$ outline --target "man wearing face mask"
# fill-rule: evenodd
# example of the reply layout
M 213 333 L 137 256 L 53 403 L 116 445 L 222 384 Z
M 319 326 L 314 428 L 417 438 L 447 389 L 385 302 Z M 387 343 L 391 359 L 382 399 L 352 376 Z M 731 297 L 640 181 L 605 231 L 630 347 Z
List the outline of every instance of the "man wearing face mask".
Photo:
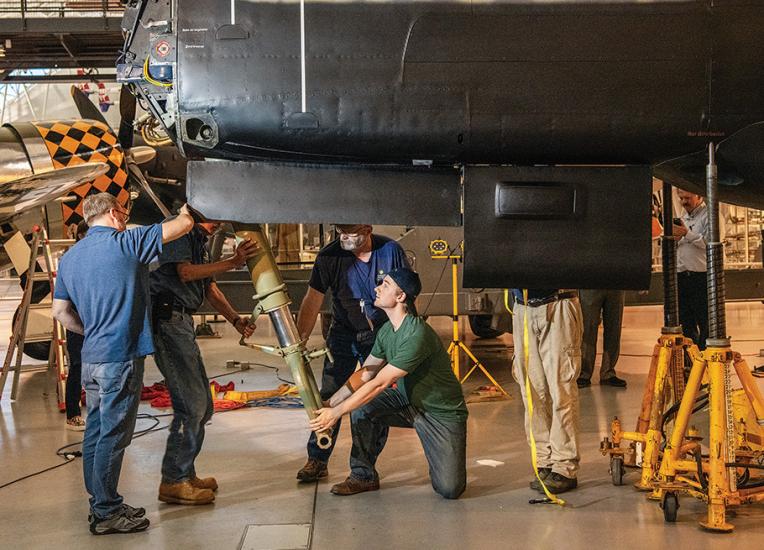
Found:
M 323 400 L 327 400 L 348 381 L 360 361 L 362 365 L 373 348 L 376 330 L 388 320 L 385 313 L 374 306 L 375 294 L 374 289 L 391 270 L 401 267 L 410 267 L 403 250 L 398 243 L 388 238 L 372 234 L 372 225 L 336 225 L 339 236 L 320 251 L 313 268 L 307 293 L 299 310 L 297 324 L 301 339 L 308 339 L 314 327 L 326 292 L 331 289 L 333 319 L 326 342 L 334 360 L 333 364 L 325 359 L 320 392 Z M 324 450 L 318 448 L 315 433 L 311 432 L 307 447 L 308 455 L 307 464 L 296 474 L 299 482 L 311 482 L 328 476 L 327 464 L 336 441 L 340 423 L 335 426 L 332 447 Z

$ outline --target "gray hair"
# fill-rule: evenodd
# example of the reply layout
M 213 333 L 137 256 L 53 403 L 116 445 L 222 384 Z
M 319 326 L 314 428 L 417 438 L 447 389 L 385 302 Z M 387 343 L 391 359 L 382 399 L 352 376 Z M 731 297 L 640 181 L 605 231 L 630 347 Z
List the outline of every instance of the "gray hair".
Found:
M 83 202 L 83 215 L 85 222 L 89 225 L 91 225 L 91 221 L 108 212 L 110 209 L 118 207 L 118 202 L 114 196 L 105 192 L 100 192 L 102 193 L 93 194 L 86 197 Z

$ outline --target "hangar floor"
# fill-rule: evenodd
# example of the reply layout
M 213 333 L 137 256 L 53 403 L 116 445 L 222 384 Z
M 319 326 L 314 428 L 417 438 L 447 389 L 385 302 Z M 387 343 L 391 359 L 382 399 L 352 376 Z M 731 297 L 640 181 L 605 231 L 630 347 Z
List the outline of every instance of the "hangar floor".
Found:
M 166 432 L 150 433 L 135 440 L 127 451 L 120 488 L 129 503 L 146 507 L 152 524 L 148 532 L 125 536 L 93 537 L 87 532 L 87 503 L 81 477 L 80 460 L 0 490 L 0 546 L 7 548 L 185 548 L 189 549 L 286 548 L 341 549 L 475 548 L 590 548 L 597 543 L 622 549 L 671 547 L 760 548 L 764 529 L 764 506 L 743 507 L 732 520 L 737 530 L 729 536 L 703 533 L 696 523 L 706 508 L 697 500 L 682 498 L 677 524 L 665 524 L 660 508 L 629 487 L 636 474 L 629 473 L 624 487 L 612 486 L 606 459 L 598 453 L 599 440 L 608 432 L 611 416 L 618 415 L 630 426 L 635 420 L 652 346 L 662 319 L 658 307 L 635 307 L 626 309 L 619 373 L 629 381 L 628 391 L 594 385 L 581 392 L 582 466 L 579 489 L 566 496 L 568 506 L 529 505 L 530 458 L 523 431 L 521 399 L 507 369 L 509 336 L 503 340 L 467 341 L 512 394 L 510 400 L 470 404 L 468 456 L 468 489 L 459 501 L 444 501 L 430 489 L 425 458 L 414 432 L 394 429 L 379 462 L 382 490 L 344 498 L 329 494 L 330 485 L 345 479 L 350 438 L 344 428 L 332 460 L 328 481 L 298 486 L 293 476 L 305 460 L 306 420 L 301 409 L 246 409 L 216 415 L 208 429 L 205 447 L 196 464 L 201 475 L 216 475 L 221 487 L 214 505 L 194 508 L 161 504 L 155 499 Z M 59 463 L 55 450 L 82 437 L 63 428 L 63 416 L 56 411 L 54 380 L 44 372 L 23 374 L 18 401 L 10 402 L 10 383 L 0 402 L 0 484 Z M 739 352 L 755 356 L 763 344 L 764 304 L 729 304 L 728 322 Z M 280 367 L 278 360 L 237 346 L 231 328 L 217 325 L 224 337 L 201 341 L 209 375 L 226 374 L 225 361 L 231 359 L 256 361 Z M 220 377 L 221 383 L 233 379 L 241 390 L 270 389 L 279 384 L 272 370 L 255 366 L 252 370 Z M 11 303 L 2 303 L 0 330 L 8 334 Z M 161 377 L 152 362 L 147 363 L 145 382 L 150 385 Z M 267 322 L 261 321 L 256 338 L 275 341 Z M 444 318 L 432 322 L 446 340 L 450 328 Z M 467 393 L 485 381 L 475 374 L 464 388 Z M 477 464 L 483 458 L 501 462 L 494 467 Z M 162 413 L 141 404 L 141 413 Z M 141 419 L 137 429 L 149 427 L 153 422 Z

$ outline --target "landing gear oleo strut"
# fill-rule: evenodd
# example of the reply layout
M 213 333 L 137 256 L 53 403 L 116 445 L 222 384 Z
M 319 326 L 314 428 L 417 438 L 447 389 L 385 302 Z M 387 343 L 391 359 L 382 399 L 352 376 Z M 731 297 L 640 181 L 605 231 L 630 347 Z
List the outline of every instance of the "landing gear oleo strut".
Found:
M 310 360 L 326 355 L 331 359 L 328 349 L 309 351 L 305 348 L 306 340 L 301 339 L 289 308 L 291 301 L 271 250 L 270 244 L 260 225 L 250 225 L 234 224 L 237 238 L 249 239 L 260 244 L 259 254 L 247 261 L 247 265 L 256 293 L 254 297 L 256 304 L 253 315 L 265 314 L 269 316 L 277 335 L 278 346 L 271 346 L 248 343 L 241 339 L 240 344 L 261 351 L 282 357 L 289 367 L 308 416 L 313 419 L 316 410 L 322 408 L 322 400 L 314 377 L 310 367 Z M 332 431 L 317 432 L 317 445 L 324 450 L 332 445 Z

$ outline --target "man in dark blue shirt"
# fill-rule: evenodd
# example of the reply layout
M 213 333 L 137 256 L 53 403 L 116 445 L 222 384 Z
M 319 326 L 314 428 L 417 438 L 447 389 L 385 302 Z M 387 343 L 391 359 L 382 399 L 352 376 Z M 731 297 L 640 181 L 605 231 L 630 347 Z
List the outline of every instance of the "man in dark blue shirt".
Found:
M 404 251 L 398 243 L 388 238 L 372 234 L 373 226 L 357 224 L 353 225 L 336 225 L 340 236 L 330 243 L 319 252 L 311 274 L 308 291 L 298 313 L 297 326 L 301 338 L 306 341 L 312 332 L 326 292 L 332 290 L 332 324 L 325 342 L 334 359 L 333 365 L 327 358 L 324 363 L 321 388 L 322 399 L 329 399 L 351 376 L 359 362 L 363 365 L 374 344 L 376 330 L 388 320 L 386 314 L 374 305 L 376 287 L 393 268 L 409 267 Z M 304 483 L 328 476 L 327 464 L 332 452 L 340 426 L 338 421 L 330 449 L 318 449 L 315 432 L 311 432 L 307 448 L 309 461 L 297 474 L 297 479 Z
M 145 530 L 150 525 L 143 508 L 135 508 L 125 504 L 117 489 L 124 451 L 133 436 L 142 385 L 144 357 L 155 352 L 150 327 L 148 302 L 149 276 L 148 264 L 162 251 L 163 244 L 181 237 L 193 228 L 193 221 L 185 205 L 176 219 L 166 223 L 126 230 L 129 213 L 109 193 L 99 193 L 86 198 L 83 204 L 84 217 L 90 228 L 86 237 L 77 243 L 62 257 L 54 290 L 53 313 L 66 329 L 85 336 L 82 351 L 82 382 L 86 391 L 88 412 L 83 448 L 83 464 L 85 485 L 90 497 L 90 531 L 94 534 L 126 533 Z
M 213 477 L 197 478 L 194 462 L 202 447 L 206 424 L 213 415 L 213 405 L 206 371 L 196 339 L 193 315 L 205 299 L 246 338 L 254 332 L 254 326 L 249 319 L 240 317 L 227 300 L 213 279 L 215 275 L 243 266 L 247 260 L 259 252 L 258 245 L 247 240 L 240 243 L 232 257 L 211 264 L 206 246 L 207 238 L 218 229 L 219 223 L 198 223 L 190 233 L 166 246 L 159 256 L 159 268 L 153 271 L 150 276 L 156 362 L 165 379 L 170 394 L 174 413 L 162 466 L 162 479 L 159 491 L 159 501 L 178 504 L 207 504 L 213 501 L 217 483 Z

